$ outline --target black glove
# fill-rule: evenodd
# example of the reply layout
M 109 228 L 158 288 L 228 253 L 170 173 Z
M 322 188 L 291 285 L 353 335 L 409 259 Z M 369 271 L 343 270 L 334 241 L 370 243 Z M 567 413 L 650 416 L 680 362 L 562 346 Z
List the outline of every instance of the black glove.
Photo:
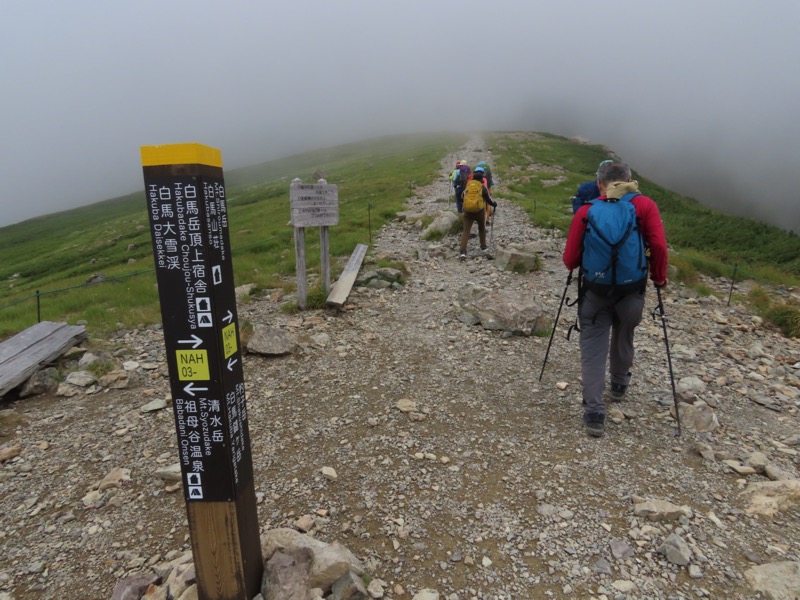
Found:
M 488 201 L 491 207 L 495 208 L 497 207 L 497 202 L 496 202 L 491 199 Z

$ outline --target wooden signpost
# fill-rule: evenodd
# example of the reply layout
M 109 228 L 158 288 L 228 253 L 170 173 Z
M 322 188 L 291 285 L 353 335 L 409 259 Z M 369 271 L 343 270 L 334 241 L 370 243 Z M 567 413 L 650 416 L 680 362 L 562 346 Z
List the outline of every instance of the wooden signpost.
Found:
M 229 234 L 227 204 L 220 151 L 197 143 L 141 147 L 147 207 L 150 223 L 184 493 L 200 600 L 250 600 L 259 593 L 263 568 L 256 503 Z
M 298 306 L 302 309 L 306 309 L 307 289 L 305 251 L 305 227 L 320 226 L 320 250 L 322 278 L 325 286 L 326 295 L 331 292 L 330 275 L 329 226 L 338 224 L 338 189 L 336 185 L 328 184 L 324 179 L 320 179 L 317 184 L 303 184 L 300 179 L 293 179 L 290 190 L 291 223 L 294 229 L 296 261 Z

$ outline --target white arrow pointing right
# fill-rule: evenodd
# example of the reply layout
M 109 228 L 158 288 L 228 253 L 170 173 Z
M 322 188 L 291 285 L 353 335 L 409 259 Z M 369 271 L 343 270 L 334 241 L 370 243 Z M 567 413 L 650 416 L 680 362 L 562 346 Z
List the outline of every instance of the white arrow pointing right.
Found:
M 183 344 L 193 344 L 193 349 L 197 348 L 202 344 L 203 340 L 196 335 L 192 333 L 192 339 L 178 340 L 178 343 Z

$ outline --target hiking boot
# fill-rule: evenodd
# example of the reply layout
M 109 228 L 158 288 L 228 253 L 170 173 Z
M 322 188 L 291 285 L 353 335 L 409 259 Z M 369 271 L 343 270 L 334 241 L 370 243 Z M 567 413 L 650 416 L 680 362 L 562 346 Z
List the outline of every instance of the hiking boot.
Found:
M 624 398 L 626 394 L 628 388 L 628 384 L 613 383 L 613 381 L 610 385 L 609 393 L 609 397 L 612 402 L 621 402 Z M 626 378 L 629 382 L 631 377 L 631 372 L 626 373 Z
M 628 386 L 626 385 L 611 383 L 609 391 L 609 395 L 610 399 L 614 402 L 621 402 L 624 398 L 628 388 Z
M 601 413 L 586 413 L 583 418 L 586 432 L 590 437 L 602 437 L 604 433 L 605 424 L 605 415 Z
M 461 252 L 459 256 L 460 261 L 464 262 L 465 261 L 467 257 L 465 253 Z

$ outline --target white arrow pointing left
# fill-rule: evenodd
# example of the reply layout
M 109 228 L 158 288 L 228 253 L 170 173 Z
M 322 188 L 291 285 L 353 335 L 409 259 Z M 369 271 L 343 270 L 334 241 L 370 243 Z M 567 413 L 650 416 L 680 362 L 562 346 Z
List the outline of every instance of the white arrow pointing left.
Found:
M 230 371 L 232 371 L 232 367 L 238 362 L 238 359 L 235 359 L 231 358 L 230 360 L 229 358 L 227 365 L 227 369 Z
M 192 384 L 191 382 L 188 384 L 183 388 L 186 393 L 192 396 L 196 395 L 195 394 L 194 391 L 206 391 L 209 389 L 205 387 L 197 387 Z

